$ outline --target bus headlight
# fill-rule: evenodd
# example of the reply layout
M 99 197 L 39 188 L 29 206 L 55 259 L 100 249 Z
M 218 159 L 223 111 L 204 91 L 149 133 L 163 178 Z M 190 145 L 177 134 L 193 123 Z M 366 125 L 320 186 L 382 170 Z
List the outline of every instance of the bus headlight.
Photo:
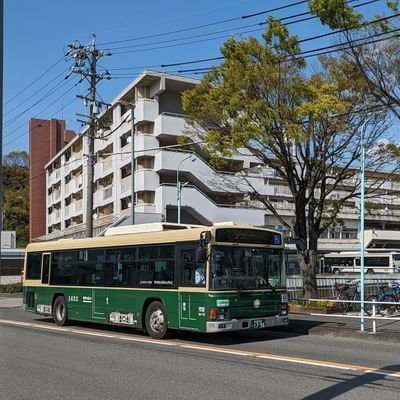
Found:
M 287 293 L 283 293 L 281 296 L 281 308 L 280 315 L 288 315 L 288 295 Z
M 209 317 L 210 321 L 215 321 L 230 320 L 230 311 L 229 307 L 211 307 L 209 310 Z
M 288 303 L 281 303 L 281 308 L 280 315 L 285 316 L 283 315 L 288 315 Z

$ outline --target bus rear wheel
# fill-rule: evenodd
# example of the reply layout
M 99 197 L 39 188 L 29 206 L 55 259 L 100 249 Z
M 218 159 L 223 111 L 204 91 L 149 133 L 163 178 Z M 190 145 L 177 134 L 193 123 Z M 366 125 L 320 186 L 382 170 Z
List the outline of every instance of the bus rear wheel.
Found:
M 68 320 L 68 313 L 66 300 L 65 300 L 64 296 L 58 296 L 55 300 L 53 306 L 53 318 L 57 326 L 63 326 L 67 324 Z
M 165 337 L 167 333 L 168 327 L 167 329 L 168 323 L 164 305 L 158 301 L 153 301 L 148 307 L 146 311 L 145 318 L 145 324 L 146 330 L 150 337 L 157 339 L 161 339 Z

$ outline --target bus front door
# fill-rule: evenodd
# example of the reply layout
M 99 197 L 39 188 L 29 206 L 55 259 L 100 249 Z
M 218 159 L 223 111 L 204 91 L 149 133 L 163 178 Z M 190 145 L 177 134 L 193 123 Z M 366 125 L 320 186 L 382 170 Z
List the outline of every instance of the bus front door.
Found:
M 184 250 L 182 249 L 179 253 L 179 261 L 181 274 L 180 281 L 181 281 L 178 294 L 179 318 L 179 325 L 181 329 L 198 330 L 199 326 L 198 318 L 199 300 L 199 288 L 195 283 L 195 250 L 191 249 Z

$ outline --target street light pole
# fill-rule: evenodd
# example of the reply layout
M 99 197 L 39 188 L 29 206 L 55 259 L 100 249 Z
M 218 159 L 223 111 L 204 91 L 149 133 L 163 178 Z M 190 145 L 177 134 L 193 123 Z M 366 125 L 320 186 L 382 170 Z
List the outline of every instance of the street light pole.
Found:
M 365 187 L 365 152 L 364 135 L 366 127 L 368 120 L 363 123 L 361 130 L 360 144 L 361 146 L 361 177 L 360 214 L 360 298 L 361 302 L 360 307 L 360 331 L 365 332 L 364 308 L 364 295 L 365 297 L 364 288 L 364 249 L 365 245 L 364 240 L 364 215 L 365 211 L 364 209 Z
M 134 144 L 135 136 L 135 109 L 136 105 L 127 101 L 119 100 L 118 103 L 130 107 L 131 125 L 131 222 L 133 226 L 135 223 L 135 167 L 135 160 L 134 156 L 135 150 L 135 142 Z
M 131 220 L 133 226 L 135 223 L 135 168 L 135 157 L 134 159 L 135 145 L 135 105 L 131 103 L 131 186 L 132 184 L 131 191 Z
M 177 172 L 177 179 L 176 177 L 177 183 L 177 223 L 180 224 L 181 222 L 181 196 L 182 186 L 179 180 L 179 172 L 181 164 L 185 161 L 191 158 L 192 158 L 193 154 L 190 154 L 190 155 L 186 157 L 183 160 L 182 159 L 178 165 Z M 194 159 L 191 160 L 194 161 Z

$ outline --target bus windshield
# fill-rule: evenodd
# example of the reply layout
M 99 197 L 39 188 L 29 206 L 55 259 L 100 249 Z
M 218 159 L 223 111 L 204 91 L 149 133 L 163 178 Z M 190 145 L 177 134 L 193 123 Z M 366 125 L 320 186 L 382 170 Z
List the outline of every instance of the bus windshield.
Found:
M 232 290 L 255 289 L 284 287 L 286 283 L 285 269 L 283 266 L 283 254 L 282 250 L 269 249 L 252 247 L 222 246 L 214 246 L 211 251 L 210 284 L 211 290 Z

